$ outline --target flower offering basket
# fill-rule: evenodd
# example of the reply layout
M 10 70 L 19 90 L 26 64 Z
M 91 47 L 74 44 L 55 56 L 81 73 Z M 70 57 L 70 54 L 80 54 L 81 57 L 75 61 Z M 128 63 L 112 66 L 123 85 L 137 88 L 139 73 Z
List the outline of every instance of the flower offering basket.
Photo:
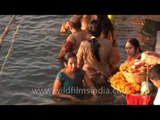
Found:
M 146 76 L 147 76 L 146 72 L 139 73 L 141 72 L 137 73 L 123 72 L 123 74 L 126 79 L 129 83 L 138 83 L 139 84 L 146 80 Z

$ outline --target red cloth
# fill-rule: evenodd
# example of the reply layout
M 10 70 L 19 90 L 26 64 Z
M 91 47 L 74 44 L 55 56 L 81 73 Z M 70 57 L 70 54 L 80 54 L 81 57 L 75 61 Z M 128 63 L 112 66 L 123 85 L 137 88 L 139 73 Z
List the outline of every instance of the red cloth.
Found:
M 127 61 L 131 62 L 129 61 L 131 61 L 133 57 L 132 56 L 128 56 Z
M 132 94 L 134 95 L 130 94 L 126 94 L 126 97 L 127 105 L 148 105 L 151 99 L 151 96 L 147 95 L 145 96 L 138 94 L 140 95 L 136 95 Z
M 63 45 L 58 55 L 58 59 L 62 60 L 66 53 L 68 52 L 72 52 L 73 50 L 73 43 L 69 41 L 66 41 Z

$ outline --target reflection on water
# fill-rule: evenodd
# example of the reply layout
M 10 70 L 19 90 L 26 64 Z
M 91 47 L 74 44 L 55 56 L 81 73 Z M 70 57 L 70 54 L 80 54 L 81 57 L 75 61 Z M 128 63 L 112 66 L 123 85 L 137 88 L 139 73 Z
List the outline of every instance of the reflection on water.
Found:
M 60 25 L 69 19 L 70 15 L 27 15 L 24 20 L 20 27 L 15 39 L 12 50 L 8 58 L 3 71 L 2 75 L 0 79 L 0 104 L 10 104 L 8 105 L 17 104 L 43 104 L 54 103 L 53 98 L 51 95 L 51 91 L 53 80 L 62 65 L 56 57 L 59 50 L 67 35 L 65 34 L 59 34 Z M 123 47 L 126 40 L 131 37 L 137 37 L 140 41 L 143 47 L 151 49 L 153 48 L 153 44 L 154 38 L 149 37 L 141 34 L 141 21 L 147 17 L 152 19 L 156 19 L 156 20 L 160 18 L 160 16 L 136 16 L 118 15 L 115 16 L 116 20 L 115 25 L 117 42 L 120 49 L 121 57 L 121 62 L 125 61 L 126 55 Z M 0 57 L 0 67 L 3 63 L 11 44 L 11 40 L 13 39 L 14 33 L 18 24 L 23 16 L 19 15 L 21 16 L 16 16 L 16 18 L 10 29 L 10 31 L 5 38 L 2 47 Z M 0 15 L 0 32 L 1 34 L 12 16 L 8 15 Z M 112 99 L 108 100 L 102 99 L 103 104 L 111 104 Z M 61 104 L 60 103 L 56 101 L 57 104 Z

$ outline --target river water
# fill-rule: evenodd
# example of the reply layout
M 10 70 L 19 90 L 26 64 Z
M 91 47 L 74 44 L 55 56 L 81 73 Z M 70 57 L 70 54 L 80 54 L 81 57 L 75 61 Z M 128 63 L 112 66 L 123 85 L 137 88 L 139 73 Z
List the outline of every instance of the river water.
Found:
M 0 51 L 0 67 L 1 71 L 0 80 L 0 105 L 30 105 L 46 103 L 56 103 L 53 98 L 51 94 L 51 90 L 54 79 L 57 73 L 60 69 L 61 65 L 57 58 L 58 53 L 62 44 L 67 36 L 67 34 L 60 34 L 59 31 L 61 24 L 68 20 L 71 15 L 29 15 L 25 16 L 21 15 L 17 15 L 11 27 L 9 32 L 6 36 L 3 41 L 2 47 Z M 127 15 L 115 15 L 115 25 L 116 37 L 118 45 L 120 50 L 121 58 L 121 63 L 126 59 L 126 55 L 123 47 L 126 40 L 131 37 L 135 37 L 140 40 L 141 44 L 144 49 L 153 49 L 154 45 L 155 38 L 150 37 L 142 34 L 141 31 L 142 25 L 142 21 L 146 18 L 154 19 L 159 21 L 160 17 L 159 15 L 150 16 L 152 15 L 133 15 L 135 16 Z M 2 33 L 12 16 L 10 15 L 0 15 L 0 33 Z M 24 20 L 18 29 L 15 39 L 14 34 L 16 30 L 18 25 L 24 16 Z M 2 64 L 6 58 L 6 62 L 2 72 Z M 5 57 L 10 49 L 11 51 L 8 57 Z M 103 104 L 111 104 L 111 100 L 107 102 Z M 13 43 L 12 48 L 11 45 L 12 41 Z

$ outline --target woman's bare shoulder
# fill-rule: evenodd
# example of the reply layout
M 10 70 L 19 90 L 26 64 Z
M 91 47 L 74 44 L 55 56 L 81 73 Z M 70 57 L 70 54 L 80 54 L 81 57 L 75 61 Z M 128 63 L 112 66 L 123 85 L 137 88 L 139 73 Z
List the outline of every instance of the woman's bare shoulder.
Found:
M 60 71 L 60 72 L 65 73 L 65 68 L 62 68 Z

